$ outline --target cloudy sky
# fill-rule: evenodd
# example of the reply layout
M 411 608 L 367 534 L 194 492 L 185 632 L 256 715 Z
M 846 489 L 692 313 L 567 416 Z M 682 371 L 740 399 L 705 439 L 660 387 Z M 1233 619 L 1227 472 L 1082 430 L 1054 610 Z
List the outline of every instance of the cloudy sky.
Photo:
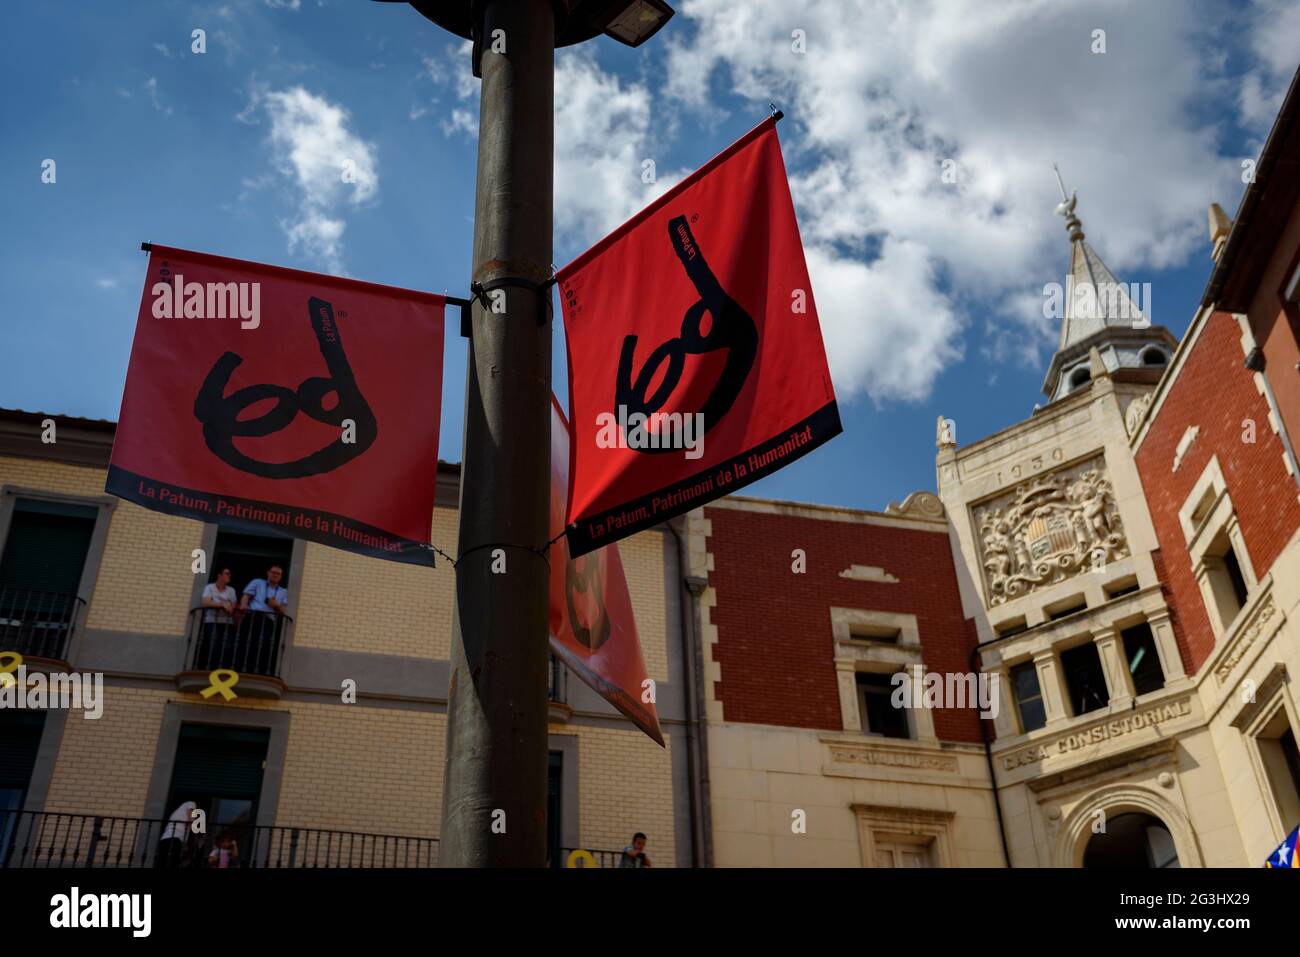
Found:
M 1151 319 L 1183 334 L 1209 273 L 1206 205 L 1216 200 L 1232 215 L 1243 191 L 1242 162 L 1257 155 L 1300 57 L 1300 0 L 893 0 L 746 0 L 680 0 L 671 24 L 637 52 L 604 38 L 556 55 L 556 263 L 560 266 L 764 117 L 773 101 L 787 114 L 779 126 L 846 435 L 752 488 L 754 494 L 875 509 L 934 484 L 934 421 L 941 414 L 955 419 L 961 445 L 1025 418 L 1036 402 L 1057 329 L 1043 315 L 1043 285 L 1063 279 L 1068 250 L 1051 163 L 1059 163 L 1090 240 L 1120 280 L 1151 283 Z M 142 240 L 434 291 L 464 294 L 470 266 L 478 93 L 465 46 L 403 5 L 352 0 L 227 0 L 223 2 L 52 0 L 10 8 L 0 46 L 0 221 L 0 406 L 116 419 L 145 268 Z M 440 456 L 459 460 L 465 347 L 449 323 Z M 563 328 L 556 322 L 555 378 L 564 396 Z M 57 183 L 41 183 L 43 160 L 56 160 Z M 654 159 L 658 182 L 643 183 L 644 160 Z M 193 52 L 193 30 L 206 31 L 206 53 Z

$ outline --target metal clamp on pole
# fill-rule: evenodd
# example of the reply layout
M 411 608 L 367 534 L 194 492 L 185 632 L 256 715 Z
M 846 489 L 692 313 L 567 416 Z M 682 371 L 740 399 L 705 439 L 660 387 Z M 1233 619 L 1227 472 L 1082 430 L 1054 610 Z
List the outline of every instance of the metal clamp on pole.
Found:
M 494 312 L 488 293 L 497 289 L 513 286 L 520 287 L 535 292 L 544 297 L 546 307 L 545 318 L 538 317 L 538 326 L 542 325 L 553 317 L 553 310 L 548 290 L 557 282 L 557 277 L 553 276 L 541 284 L 521 277 L 502 277 L 483 283 L 474 280 L 470 286 L 473 297 L 479 301 L 487 312 Z M 463 325 L 462 335 L 468 337 Z

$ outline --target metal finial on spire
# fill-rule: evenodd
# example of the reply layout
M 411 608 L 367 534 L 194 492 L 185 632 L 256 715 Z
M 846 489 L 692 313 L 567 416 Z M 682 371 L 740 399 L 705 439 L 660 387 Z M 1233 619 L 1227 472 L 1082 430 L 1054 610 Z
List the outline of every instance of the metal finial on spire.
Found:
M 1063 200 L 1055 207 L 1055 213 L 1066 218 L 1066 227 L 1071 241 L 1081 241 L 1084 237 L 1081 220 L 1077 217 L 1075 210 L 1077 203 L 1077 190 L 1072 190 L 1068 198 L 1057 163 L 1053 163 L 1053 167 L 1061 194 Z

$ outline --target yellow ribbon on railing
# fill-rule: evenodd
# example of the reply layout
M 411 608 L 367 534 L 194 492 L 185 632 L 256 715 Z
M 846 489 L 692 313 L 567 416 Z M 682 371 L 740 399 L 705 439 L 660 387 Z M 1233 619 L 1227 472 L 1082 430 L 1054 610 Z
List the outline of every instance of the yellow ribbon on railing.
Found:
M 0 675 L 0 687 L 8 687 L 18 683 L 12 674 L 22 665 L 23 657 L 18 652 L 0 652 Z
M 239 697 L 231 689 L 241 680 L 238 673 L 229 669 L 216 669 L 209 674 L 210 686 L 199 692 L 202 697 L 206 699 L 220 693 L 224 700 L 228 701 Z
M 566 868 L 593 868 L 598 867 L 595 857 L 589 851 L 581 849 L 574 849 L 568 856 L 566 863 Z M 588 863 L 579 864 L 578 861 L 584 861 Z

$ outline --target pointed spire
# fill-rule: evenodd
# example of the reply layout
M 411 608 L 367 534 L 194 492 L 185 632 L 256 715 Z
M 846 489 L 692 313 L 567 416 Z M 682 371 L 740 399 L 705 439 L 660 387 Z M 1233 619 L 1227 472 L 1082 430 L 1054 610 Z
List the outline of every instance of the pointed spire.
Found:
M 1096 378 L 1104 370 L 1164 364 L 1176 342 L 1167 330 L 1153 326 L 1138 302 L 1149 306 L 1149 283 L 1136 288 L 1131 299 L 1129 287 L 1117 280 L 1085 238 L 1082 223 L 1077 213 L 1077 190 L 1067 192 L 1057 163 L 1052 164 L 1062 199 L 1054 211 L 1064 218 L 1071 249 L 1063 299 L 1058 348 L 1050 364 L 1043 390 L 1053 402 Z

